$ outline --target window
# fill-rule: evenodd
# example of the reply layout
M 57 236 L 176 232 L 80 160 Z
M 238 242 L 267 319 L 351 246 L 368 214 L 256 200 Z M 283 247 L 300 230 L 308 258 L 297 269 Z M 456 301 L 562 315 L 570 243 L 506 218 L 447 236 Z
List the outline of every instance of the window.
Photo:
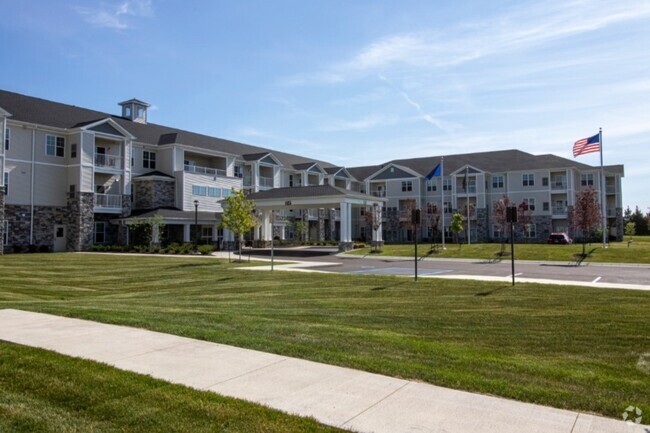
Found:
M 493 239 L 497 239 L 501 238 L 501 226 L 499 225 L 493 225 L 492 228 L 493 229 L 492 233 L 492 237 Z
M 207 188 L 206 186 L 192 185 L 192 194 L 195 195 L 206 196 L 207 194 Z
M 535 211 L 535 199 L 533 198 L 524 198 L 523 201 L 527 206 L 530 211 Z
M 437 191 L 437 183 L 435 179 L 431 179 L 426 181 L 427 189 L 428 192 L 433 192 Z
M 412 181 L 402 181 L 401 185 L 402 191 L 403 192 L 407 192 L 412 191 Z
M 289 174 L 289 187 L 293 187 L 294 185 L 294 176 L 291 174 Z
M 365 216 L 365 210 L 364 208 L 360 208 L 360 216 L 363 216 L 361 217 Z
M 4 224 L 3 237 L 3 245 L 8 245 L 9 231 L 9 225 L 7 220 L 5 220 L 3 226 Z
M 4 193 L 6 197 L 8 195 L 9 187 L 9 172 L 5 172 L 4 175 Z
M 493 176 L 492 181 L 492 187 L 495 188 L 503 188 L 504 186 L 504 176 Z
M 528 224 L 524 233 L 525 233 L 525 237 L 530 238 L 536 238 L 536 225 L 533 223 L 529 223 L 531 224 Z
M 542 186 L 548 186 L 549 184 L 549 178 L 547 177 L 543 177 L 542 180 Z
M 94 241 L 96 244 L 100 244 L 105 242 L 106 240 L 105 229 L 105 222 L 95 222 Z
M 522 177 L 523 182 L 523 186 L 534 186 L 534 174 L 523 174 Z
M 65 141 L 64 137 L 62 137 L 51 135 L 46 135 L 46 154 L 49 156 L 64 157 L 65 153 Z
M 243 166 L 235 165 L 234 168 L 234 176 L 238 178 L 243 178 Z
M 135 154 L 135 149 L 132 145 L 130 154 L 131 156 L 131 164 L 132 168 L 134 166 Z
M 75 159 L 77 156 L 77 145 L 76 143 L 72 143 L 70 149 L 70 157 L 71 159 Z
M 223 187 L 222 192 L 223 197 L 228 197 L 232 195 L 232 190 L 230 189 L 224 188 Z
M 140 106 L 138 106 L 137 109 L 137 117 L 139 118 L 143 118 L 144 116 L 144 108 Z
M 581 174 L 581 185 L 584 186 L 593 186 L 594 184 L 594 178 L 593 174 Z
M 452 186 L 451 179 L 443 179 L 443 191 L 450 191 L 452 190 Z
M 211 197 L 220 197 L 221 195 L 221 188 L 212 187 L 208 187 L 208 190 L 207 195 Z
M 9 150 L 10 144 L 10 130 L 7 126 L 7 128 L 5 128 L 5 150 Z
M 550 203 L 548 202 L 543 202 L 543 211 L 549 211 L 550 207 Z
M 213 237 L 213 230 L 212 226 L 202 226 L 201 229 L 201 237 L 202 243 L 209 243 L 212 241 Z
M 125 117 L 130 118 L 132 113 L 131 108 L 131 106 L 125 106 L 124 112 L 125 116 Z
M 451 202 L 444 202 L 444 212 L 447 213 L 452 213 L 452 211 Z
M 155 152 L 149 151 L 143 151 L 143 168 L 155 169 L 156 167 L 156 156 Z

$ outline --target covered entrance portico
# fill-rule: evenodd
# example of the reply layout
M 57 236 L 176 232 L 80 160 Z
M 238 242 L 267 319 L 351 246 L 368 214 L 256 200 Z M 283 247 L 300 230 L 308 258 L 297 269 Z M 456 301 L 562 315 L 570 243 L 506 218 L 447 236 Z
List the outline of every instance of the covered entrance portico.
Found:
M 255 228 L 255 238 L 263 244 L 270 243 L 273 236 L 272 218 L 275 211 L 305 209 L 339 209 L 340 228 L 339 233 L 339 250 L 352 250 L 352 220 L 353 214 L 352 209 L 356 207 L 370 208 L 377 207 L 382 208 L 387 199 L 372 196 L 329 185 L 319 185 L 317 186 L 291 187 L 273 189 L 250 194 L 247 198 L 254 202 L 256 210 L 260 213 L 261 228 Z M 383 245 L 381 221 L 378 220 L 379 228 L 373 231 L 373 245 Z M 319 210 L 317 215 L 323 215 Z

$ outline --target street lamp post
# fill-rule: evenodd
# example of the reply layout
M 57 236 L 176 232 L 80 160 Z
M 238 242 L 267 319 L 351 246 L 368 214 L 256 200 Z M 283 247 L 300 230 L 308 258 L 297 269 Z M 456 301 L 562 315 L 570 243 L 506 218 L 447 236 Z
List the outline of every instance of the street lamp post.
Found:
M 195 237 L 195 248 L 198 244 L 198 208 L 199 202 L 198 200 L 194 200 L 195 212 Z

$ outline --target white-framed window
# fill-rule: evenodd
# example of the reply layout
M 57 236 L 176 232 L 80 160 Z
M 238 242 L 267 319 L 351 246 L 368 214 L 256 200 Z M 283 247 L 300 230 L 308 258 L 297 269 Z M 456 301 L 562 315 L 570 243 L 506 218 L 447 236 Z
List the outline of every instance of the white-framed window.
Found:
M 72 159 L 76 159 L 77 155 L 77 145 L 76 143 L 72 143 L 70 147 L 70 158 Z
M 9 233 L 9 223 L 6 219 L 3 223 L 4 228 L 3 233 L 3 241 L 2 239 L 3 245 L 8 245 Z
M 46 153 L 48 156 L 65 157 L 65 138 L 63 137 L 52 135 L 46 135 Z
M 223 188 L 222 191 L 222 196 L 224 197 L 228 197 L 232 195 L 232 190 L 227 188 Z
M 532 223 L 528 224 L 524 232 L 525 237 L 530 238 L 536 238 L 536 225 L 535 223 Z
M 131 118 L 132 113 L 131 106 L 125 106 L 124 113 L 125 113 L 125 117 L 130 118 Z
M 535 199 L 533 198 L 524 198 L 523 201 L 527 206 L 530 211 L 535 211 Z
M 99 244 L 105 243 L 106 241 L 106 223 L 104 222 L 95 222 L 94 229 L 94 243 Z
M 205 196 L 208 194 L 207 187 L 205 186 L 196 185 L 192 185 L 192 195 Z
M 495 188 L 504 188 L 504 176 L 498 175 L 492 177 L 492 187 Z
M 433 178 L 426 181 L 427 188 L 427 192 L 436 192 L 437 190 L 437 183 L 436 179 L 433 179 Z
M 543 211 L 549 211 L 550 209 L 550 203 L 548 202 L 543 202 Z
M 293 187 L 294 185 L 294 176 L 293 174 L 289 174 L 289 187 Z
M 412 181 L 403 181 L 402 180 L 401 185 L 402 192 L 408 192 L 412 191 Z
M 143 168 L 154 169 L 156 168 L 156 153 L 152 151 L 143 151 Z
M 220 197 L 221 195 L 221 188 L 212 187 L 208 187 L 207 195 L 210 197 Z
M 243 167 L 244 166 L 236 165 L 234 167 L 234 176 L 238 178 L 243 178 Z
M 549 178 L 547 177 L 543 177 L 542 180 L 542 186 L 548 186 L 549 184 Z
M 443 191 L 451 191 L 452 189 L 452 182 L 450 178 L 445 178 L 447 179 L 443 179 L 442 184 L 443 182 Z
M 4 192 L 5 196 L 7 196 L 9 191 L 9 172 L 4 172 Z
M 525 186 L 534 186 L 535 182 L 535 175 L 533 174 L 523 174 L 522 177 L 522 185 Z
M 581 174 L 581 185 L 584 186 L 593 186 L 594 184 L 594 176 L 591 172 L 586 174 Z
M 452 211 L 451 202 L 444 202 L 444 212 L 447 213 L 452 213 Z
M 5 150 L 9 150 L 10 144 L 10 129 L 11 128 L 7 127 L 5 129 L 5 135 L 4 139 L 5 143 L 4 142 L 5 148 Z
M 213 227 L 211 226 L 202 226 L 201 229 L 201 239 L 202 243 L 209 243 L 212 241 L 213 237 Z

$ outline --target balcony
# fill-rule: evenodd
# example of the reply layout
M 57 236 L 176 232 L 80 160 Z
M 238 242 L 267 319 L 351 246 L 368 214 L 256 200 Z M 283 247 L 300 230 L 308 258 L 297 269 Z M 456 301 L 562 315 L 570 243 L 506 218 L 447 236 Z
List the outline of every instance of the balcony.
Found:
M 383 191 L 372 191 L 371 194 L 372 196 L 379 197 L 386 197 L 386 192 L 382 190 Z
M 318 220 L 319 216 L 319 209 L 308 209 L 307 211 L 307 215 L 309 220 Z
M 120 156 L 116 155 L 100 154 L 95 154 L 94 165 L 96 168 L 112 170 L 122 170 L 122 161 Z
M 95 193 L 94 200 L 94 211 L 104 213 L 121 213 L 122 209 L 122 195 L 116 194 L 105 194 Z
M 260 176 L 258 179 L 259 179 L 259 186 L 262 188 L 267 188 L 265 189 L 273 188 L 274 186 L 273 178 Z
M 554 207 L 552 210 L 552 215 L 555 216 L 563 216 L 563 217 L 567 215 L 567 208 L 565 207 Z
M 184 166 L 184 171 L 188 173 L 198 174 L 202 175 L 215 176 L 227 177 L 227 173 L 226 170 L 199 166 L 186 164 Z
M 552 181 L 551 184 L 551 189 L 554 190 L 566 190 L 567 188 L 567 184 L 561 181 Z
M 612 208 L 608 208 L 606 212 L 607 217 L 610 218 L 615 218 L 616 216 L 616 209 Z
M 614 185 L 606 185 L 606 193 L 609 194 L 615 194 L 616 192 L 616 186 Z

